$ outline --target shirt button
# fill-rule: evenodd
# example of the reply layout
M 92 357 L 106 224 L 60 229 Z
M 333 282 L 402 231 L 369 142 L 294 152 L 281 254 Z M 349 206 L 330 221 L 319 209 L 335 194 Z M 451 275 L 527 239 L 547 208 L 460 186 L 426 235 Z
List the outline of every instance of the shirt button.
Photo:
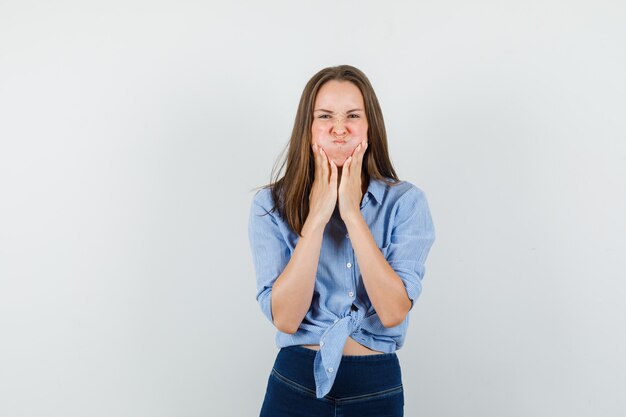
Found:
M 333 323 L 336 323 L 338 320 L 339 319 L 334 319 Z
M 354 295 L 352 291 L 351 291 L 347 294 L 351 297 Z
M 333 372 L 333 368 L 331 366 L 329 369 L 328 367 L 328 372 L 332 372 L 331 373 Z
M 350 234 L 346 233 L 345 237 L 349 239 L 349 235 Z
M 320 346 L 324 346 L 324 341 L 320 341 Z
M 348 268 L 351 268 L 352 264 L 348 262 L 346 265 Z

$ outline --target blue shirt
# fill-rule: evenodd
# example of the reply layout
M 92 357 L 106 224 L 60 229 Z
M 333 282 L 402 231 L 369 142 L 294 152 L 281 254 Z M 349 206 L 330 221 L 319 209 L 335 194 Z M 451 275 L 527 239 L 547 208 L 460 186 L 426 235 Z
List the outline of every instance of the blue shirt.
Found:
M 410 314 L 399 325 L 387 328 L 383 326 L 369 299 L 359 271 L 359 265 L 344 223 L 337 207 L 325 227 L 311 306 L 294 334 L 277 331 L 275 339 L 278 348 L 294 345 L 320 344 L 314 360 L 314 372 L 317 398 L 323 398 L 331 389 L 341 360 L 345 343 L 349 336 L 368 348 L 389 354 L 401 348 L 404 342 Z M 405 180 L 391 187 L 380 180 L 371 179 L 360 206 L 360 210 L 377 244 L 387 261 L 404 283 L 412 308 L 422 289 L 426 259 L 435 238 L 435 231 L 424 191 Z M 252 200 L 248 228 L 249 238 L 257 284 L 256 299 L 264 315 L 273 324 L 271 308 L 272 285 L 287 265 L 299 239 L 277 211 L 264 215 L 274 206 L 270 189 L 264 188 L 256 192 Z

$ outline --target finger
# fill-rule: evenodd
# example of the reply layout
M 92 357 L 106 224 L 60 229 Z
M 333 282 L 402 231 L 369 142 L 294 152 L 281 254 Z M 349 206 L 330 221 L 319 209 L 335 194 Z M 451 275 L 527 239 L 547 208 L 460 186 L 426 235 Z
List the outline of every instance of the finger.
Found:
M 356 146 L 351 155 L 347 158 L 346 162 L 350 161 L 350 162 L 347 166 L 347 173 L 350 174 L 352 173 L 352 168 L 354 167 L 354 163 L 357 162 L 359 152 L 362 146 L 361 144 L 360 144 Z
M 357 159 L 357 166 L 359 167 L 359 171 L 360 170 L 364 156 L 368 146 L 367 140 L 364 140 L 359 151 Z
M 320 151 L 322 155 L 322 163 L 321 161 L 323 178 L 328 182 L 329 174 L 329 163 L 328 158 L 323 148 L 324 147 L 320 147 Z
M 338 189 L 337 188 L 337 182 L 338 170 L 336 165 L 332 159 L 331 161 L 331 166 L 330 183 L 334 190 Z
M 316 180 L 319 174 L 318 164 L 319 164 L 318 160 L 317 151 L 317 144 L 313 143 L 311 145 L 312 153 L 314 160 L 314 176 Z
M 358 157 L 359 153 L 362 148 L 362 143 L 359 143 L 355 148 L 352 153 L 351 156 L 354 160 L 355 159 Z
M 318 143 L 314 144 L 314 150 L 313 155 L 314 153 L 315 167 L 315 178 L 319 180 L 320 182 L 323 177 L 323 157 L 321 152 L 321 148 Z
M 351 162 L 350 166 L 355 169 L 360 167 L 360 159 L 362 158 L 363 150 L 363 141 L 356 146 L 356 147 L 353 151 L 353 152 L 351 156 Z
M 342 178 L 344 174 L 344 173 L 348 175 L 350 174 L 350 169 L 351 161 L 353 160 L 353 156 L 351 154 L 346 160 L 343 165 L 342 174 Z

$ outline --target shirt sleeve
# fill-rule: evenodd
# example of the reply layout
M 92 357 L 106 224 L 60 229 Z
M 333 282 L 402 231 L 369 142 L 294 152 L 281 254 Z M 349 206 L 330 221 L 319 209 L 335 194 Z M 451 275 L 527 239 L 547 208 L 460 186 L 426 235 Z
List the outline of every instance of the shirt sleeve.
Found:
M 256 299 L 263 313 L 272 324 L 274 323 L 271 307 L 271 293 L 273 284 L 286 266 L 290 258 L 290 251 L 281 233 L 276 219 L 274 215 L 277 212 L 269 213 L 272 207 L 271 192 L 267 189 L 261 189 L 254 197 L 251 206 L 248 225 L 249 240 L 256 277 L 257 288 L 256 293 Z
M 408 296 L 411 301 L 410 311 L 413 307 L 422 290 L 422 282 L 425 272 L 425 263 L 431 247 L 435 239 L 435 231 L 426 196 L 422 190 L 415 186 L 400 197 L 393 225 L 389 244 L 386 249 L 386 259 L 404 283 Z

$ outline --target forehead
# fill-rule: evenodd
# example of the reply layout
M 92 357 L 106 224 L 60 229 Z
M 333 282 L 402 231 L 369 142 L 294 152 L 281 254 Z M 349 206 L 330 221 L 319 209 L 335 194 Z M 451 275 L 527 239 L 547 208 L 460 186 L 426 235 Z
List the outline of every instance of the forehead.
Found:
M 333 107 L 337 107 L 352 106 L 356 107 L 363 108 L 363 97 L 358 87 L 350 81 L 343 81 L 331 80 L 322 85 L 322 86 L 318 91 L 315 101 L 315 108 L 322 107 L 326 108 Z

